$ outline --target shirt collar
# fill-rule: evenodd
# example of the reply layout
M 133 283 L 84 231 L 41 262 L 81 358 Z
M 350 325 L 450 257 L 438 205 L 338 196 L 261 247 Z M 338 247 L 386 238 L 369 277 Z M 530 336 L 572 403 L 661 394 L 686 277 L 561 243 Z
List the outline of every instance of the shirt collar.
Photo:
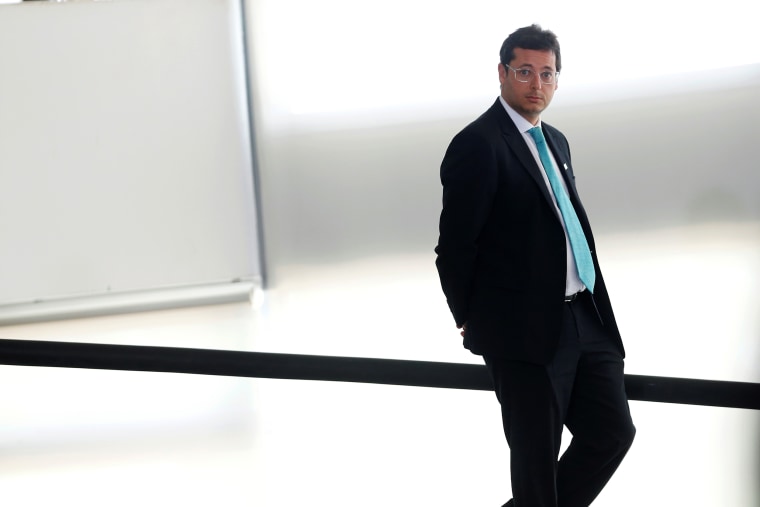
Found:
M 513 122 L 521 133 L 525 133 L 529 130 L 534 127 L 533 125 L 510 106 L 508 104 L 504 98 L 500 94 L 499 99 L 506 111 L 509 115 Z M 541 126 L 541 120 L 539 120 L 535 126 L 539 127 Z

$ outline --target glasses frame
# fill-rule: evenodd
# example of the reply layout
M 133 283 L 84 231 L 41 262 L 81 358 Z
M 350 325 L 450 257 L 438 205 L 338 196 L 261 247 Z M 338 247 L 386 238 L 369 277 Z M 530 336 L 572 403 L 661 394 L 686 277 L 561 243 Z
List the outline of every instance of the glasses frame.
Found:
M 554 71 L 551 81 L 547 82 L 542 78 L 541 74 L 549 71 L 536 72 L 535 70 L 528 68 L 514 68 L 507 64 L 503 64 L 506 68 L 513 71 L 515 80 L 522 83 L 527 83 L 531 82 L 534 78 L 534 76 L 538 76 L 539 81 L 544 85 L 553 85 L 557 83 L 559 77 L 560 71 Z M 518 77 L 517 71 L 525 72 L 526 71 L 531 74 L 524 80 Z

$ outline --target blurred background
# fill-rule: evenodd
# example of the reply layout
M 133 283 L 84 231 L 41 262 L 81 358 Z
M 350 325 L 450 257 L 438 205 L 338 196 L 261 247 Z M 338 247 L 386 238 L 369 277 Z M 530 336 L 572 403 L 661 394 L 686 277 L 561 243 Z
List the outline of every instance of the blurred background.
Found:
M 595 229 L 598 251 L 628 353 L 627 374 L 760 382 L 760 169 L 753 149 L 760 138 L 760 44 L 748 0 L 698 4 L 669 0 L 625 6 L 590 0 L 517 6 L 491 0 L 370 2 L 282 0 L 72 0 L 65 2 L 1 2 L 0 9 L 0 337 L 478 363 L 463 347 L 439 287 L 433 259 L 440 202 L 439 164 L 452 135 L 490 106 L 498 95 L 498 49 L 513 29 L 536 22 L 558 34 L 564 52 L 559 88 L 543 119 L 561 129 L 570 140 L 579 191 Z M 0 488 L 7 506 L 68 505 L 207 505 L 279 507 L 298 505 L 501 505 L 509 496 L 508 455 L 493 393 L 408 387 L 0 366 Z M 760 506 L 760 414 L 747 410 L 633 402 L 638 440 L 595 506 L 672 505 Z

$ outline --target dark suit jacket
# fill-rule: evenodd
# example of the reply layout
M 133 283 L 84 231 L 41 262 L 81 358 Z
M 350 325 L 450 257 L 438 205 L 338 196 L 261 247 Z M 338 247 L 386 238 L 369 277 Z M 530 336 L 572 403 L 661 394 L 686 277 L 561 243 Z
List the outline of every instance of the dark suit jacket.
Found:
M 436 264 L 444 293 L 457 325 L 467 324 L 463 345 L 474 353 L 545 364 L 554 356 L 561 328 L 566 282 L 566 241 L 563 227 L 542 174 L 525 141 L 498 98 L 493 106 L 453 138 L 442 162 L 443 205 L 440 222 Z M 589 223 L 576 191 L 568 143 L 560 131 L 542 122 L 544 135 L 566 180 L 570 195 L 592 251 L 597 277 L 593 297 L 598 315 L 612 338 L 624 352 L 607 291 L 596 256 L 594 241 Z

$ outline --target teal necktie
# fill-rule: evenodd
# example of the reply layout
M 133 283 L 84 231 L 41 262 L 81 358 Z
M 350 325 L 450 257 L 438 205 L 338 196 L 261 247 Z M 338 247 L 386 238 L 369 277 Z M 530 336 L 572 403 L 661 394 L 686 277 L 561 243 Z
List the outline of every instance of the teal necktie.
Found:
M 578 271 L 579 277 L 589 291 L 593 293 L 595 282 L 595 271 L 588 243 L 576 213 L 567 193 L 559 180 L 559 176 L 554 169 L 544 135 L 540 127 L 534 127 L 528 131 L 535 141 L 538 149 L 539 156 L 555 196 L 559 208 L 561 212 Z

